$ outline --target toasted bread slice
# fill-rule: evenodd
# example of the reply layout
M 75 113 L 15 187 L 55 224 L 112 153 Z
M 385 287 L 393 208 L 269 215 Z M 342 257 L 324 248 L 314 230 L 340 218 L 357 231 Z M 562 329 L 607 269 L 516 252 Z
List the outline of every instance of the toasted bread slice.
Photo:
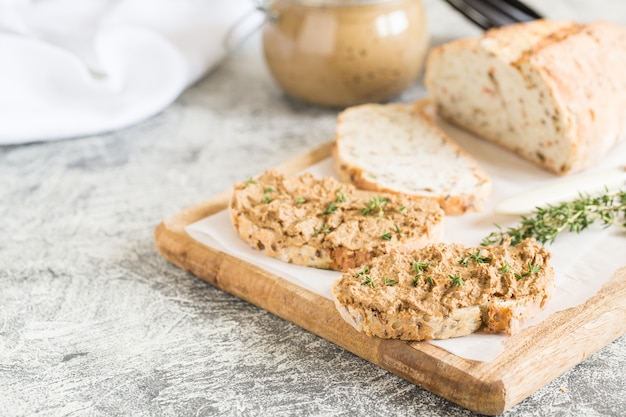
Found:
M 550 252 L 528 239 L 515 246 L 467 247 L 459 244 L 432 244 L 411 253 L 397 253 L 381 256 L 369 263 L 344 273 L 332 288 L 335 304 L 342 317 L 355 328 L 369 335 L 407 340 L 443 339 L 467 335 L 482 328 L 488 332 L 513 334 L 519 331 L 520 324 L 537 314 L 549 298 L 554 286 L 554 270 L 548 263 Z
M 238 234 L 253 247 L 264 251 L 268 255 L 290 263 L 320 268 L 344 271 L 372 261 L 374 257 L 384 254 L 411 251 L 430 243 L 440 241 L 443 231 L 444 213 L 434 201 L 414 201 L 403 196 L 362 191 L 349 184 L 343 184 L 332 178 L 319 179 L 309 173 L 293 176 L 284 175 L 271 169 L 254 180 L 240 183 L 235 186 L 230 205 L 230 212 L 233 224 Z
M 416 198 L 427 198 L 438 202 L 447 215 L 457 215 L 481 209 L 491 192 L 491 179 L 474 159 L 436 126 L 430 117 L 423 113 L 416 104 L 389 104 L 368 104 L 349 108 L 339 114 L 333 153 L 340 179 L 353 184 L 360 189 L 403 194 Z

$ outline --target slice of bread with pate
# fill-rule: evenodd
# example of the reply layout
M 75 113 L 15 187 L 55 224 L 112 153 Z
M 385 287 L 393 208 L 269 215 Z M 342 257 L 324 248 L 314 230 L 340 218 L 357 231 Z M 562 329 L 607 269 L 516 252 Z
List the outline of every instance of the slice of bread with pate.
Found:
M 561 175 L 583 170 L 597 164 L 615 144 L 626 139 L 626 120 L 623 110 L 626 106 L 626 28 L 605 21 L 583 24 L 566 21 L 538 20 L 489 30 L 480 37 L 453 41 L 435 48 L 429 53 L 425 73 L 425 84 L 439 114 L 449 121 L 507 149 L 548 170 Z
M 482 328 L 489 333 L 505 332 L 511 334 L 518 332 L 520 324 L 539 313 L 549 298 L 554 286 L 554 270 L 548 263 L 550 252 L 529 238 L 515 246 L 504 245 L 484 247 L 468 247 L 458 244 L 432 244 L 411 253 L 395 253 L 381 256 L 368 263 L 344 273 L 332 288 L 336 307 L 342 317 L 356 329 L 374 336 L 407 340 L 443 339 L 467 335 Z
M 443 231 L 444 213 L 434 201 L 415 201 L 403 196 L 357 190 L 353 185 L 341 183 L 331 177 L 320 179 L 309 173 L 293 176 L 285 175 L 270 169 L 256 179 L 236 184 L 230 203 L 230 213 L 233 224 L 239 236 L 253 247 L 283 261 L 300 265 L 344 271 L 372 261 L 378 255 L 411 251 L 430 243 L 440 241 Z
M 384 192 L 405 194 L 414 198 L 427 198 L 438 202 L 447 215 L 457 215 L 480 210 L 491 193 L 491 179 L 473 158 L 437 127 L 429 116 L 422 112 L 418 105 L 393 103 L 389 104 L 369 104 L 351 107 L 339 114 L 333 153 L 338 174 L 342 181 L 349 182 L 362 189 Z

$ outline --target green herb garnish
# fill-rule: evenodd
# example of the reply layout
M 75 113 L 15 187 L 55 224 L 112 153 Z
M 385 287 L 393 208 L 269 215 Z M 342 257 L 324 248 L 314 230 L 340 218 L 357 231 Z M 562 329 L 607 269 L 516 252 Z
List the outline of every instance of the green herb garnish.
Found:
M 414 287 L 416 287 L 418 283 L 420 277 L 422 273 L 427 266 L 428 264 L 421 262 L 417 261 L 413 261 L 412 266 L 413 270 L 415 273 L 415 275 L 412 282 Z
M 487 263 L 491 262 L 492 258 L 487 256 L 482 256 L 482 252 L 483 251 L 479 250 L 475 253 L 477 254 L 472 254 L 468 253 L 469 256 L 478 263 Z
M 365 275 L 363 278 L 363 280 L 361 282 L 362 285 L 367 285 L 371 287 L 371 288 L 375 288 L 375 284 L 374 283 L 369 275 Z
M 335 204 L 334 202 L 330 202 L 329 204 L 324 211 L 323 214 L 325 214 L 325 215 L 334 213 L 337 209 L 338 208 Z
M 376 196 L 371 198 L 368 202 L 366 206 L 361 209 L 361 214 L 366 216 L 375 214 L 380 215 L 384 212 L 383 207 L 389 203 L 389 198 L 380 196 Z
M 482 256 L 482 252 L 483 251 L 479 250 L 474 254 L 473 254 L 469 252 L 467 254 L 468 256 L 463 258 L 458 262 L 463 265 L 468 265 L 470 259 L 474 260 L 477 263 L 487 263 L 491 262 L 492 258 L 487 256 Z
M 450 280 L 453 286 L 459 287 L 465 283 L 459 274 L 454 274 L 456 275 L 449 275 Z
M 370 271 L 369 267 L 366 266 L 358 272 L 356 274 L 357 278 L 359 278 L 359 282 L 363 285 L 368 285 L 373 288 L 377 287 L 376 286 L 372 280 L 372 277 L 369 276 Z
M 397 282 L 399 281 L 389 279 L 389 278 L 383 276 L 383 279 L 384 285 L 389 286 L 393 286 L 399 283 Z
M 523 273 L 515 273 L 514 275 L 517 280 L 520 280 L 525 278 L 531 275 L 536 274 L 541 270 L 541 265 L 537 264 L 531 264 L 529 261 L 527 264 L 527 271 Z
M 348 201 L 347 200 L 347 196 L 343 193 L 340 192 L 341 188 L 337 190 L 337 196 L 335 200 L 335 202 L 339 203 Z
M 424 262 L 414 261 L 413 262 L 412 267 L 416 274 L 419 274 L 424 271 L 428 264 Z
M 387 241 L 391 240 L 392 236 L 392 233 L 390 232 L 386 232 L 381 235 L 380 238 Z
M 506 274 L 510 272 L 511 268 L 511 267 L 507 260 L 505 258 L 504 263 L 504 264 L 499 270 L 502 274 Z
M 604 194 L 596 197 L 580 194 L 578 198 L 572 201 L 536 208 L 533 217 L 522 216 L 520 223 L 517 227 L 510 228 L 503 230 L 497 225 L 499 231 L 490 234 L 481 241 L 484 246 L 502 244 L 506 238 L 510 237 L 512 245 L 516 245 L 527 238 L 534 238 L 542 244 L 553 243 L 559 234 L 564 231 L 568 231 L 578 233 L 586 229 L 595 222 L 599 222 L 606 227 L 613 226 L 618 226 L 626 228 L 626 191 L 622 190 L 611 194 L 608 191 Z
M 314 228 L 314 237 L 316 237 L 320 234 L 327 234 L 331 232 L 331 230 L 325 223 L 320 229 Z
M 306 201 L 307 200 L 303 197 L 299 196 L 294 201 L 295 204 L 297 205 L 304 204 Z

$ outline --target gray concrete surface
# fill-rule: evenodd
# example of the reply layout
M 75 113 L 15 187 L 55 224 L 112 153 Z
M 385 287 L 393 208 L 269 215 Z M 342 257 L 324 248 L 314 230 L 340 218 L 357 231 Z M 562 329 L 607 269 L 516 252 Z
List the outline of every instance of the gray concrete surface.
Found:
M 307 106 L 285 98 L 266 72 L 256 36 L 236 52 L 225 64 L 199 82 L 159 115 L 125 130 L 104 135 L 0 148 L 0 416 L 301 416 L 468 416 L 472 413 L 415 386 L 306 331 L 208 285 L 160 258 L 153 245 L 153 229 L 162 219 L 229 187 L 233 183 L 332 139 L 336 111 Z M 615 341 L 507 412 L 507 416 L 626 416 L 626 336 Z M 602 17 L 626 24 L 626 9 L 622 1 L 562 1 L 534 2 L 549 16 L 589 20 Z M 439 0 L 426 1 L 434 42 L 478 32 Z M 397 99 L 411 100 L 424 94 L 418 83 Z

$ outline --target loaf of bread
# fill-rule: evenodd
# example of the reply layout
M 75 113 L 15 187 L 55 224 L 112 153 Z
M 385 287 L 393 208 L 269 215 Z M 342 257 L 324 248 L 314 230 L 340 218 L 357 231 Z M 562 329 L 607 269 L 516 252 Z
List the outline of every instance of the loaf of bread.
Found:
M 236 184 L 230 203 L 230 213 L 233 224 L 239 236 L 253 247 L 283 261 L 300 265 L 344 271 L 371 261 L 374 257 L 384 254 L 410 251 L 441 239 L 445 215 L 438 205 L 431 200 L 415 201 L 403 196 L 362 191 L 349 184 L 344 184 L 330 177 L 319 179 L 309 173 L 289 177 L 274 170 L 269 170 L 256 179 Z
M 491 192 L 491 179 L 474 159 L 441 131 L 419 106 L 411 104 L 366 104 L 348 108 L 339 114 L 333 153 L 338 174 L 342 181 L 353 183 L 357 188 L 382 192 L 399 193 L 418 198 L 426 198 L 436 200 L 448 215 L 458 215 L 470 211 L 479 211 Z
M 528 239 L 515 246 L 504 245 L 485 247 L 465 247 L 459 244 L 432 244 L 411 253 L 395 253 L 381 256 L 368 263 L 344 273 L 332 288 L 336 307 L 342 317 L 356 329 L 374 336 L 407 340 L 443 339 L 467 335 L 482 328 L 488 332 L 513 334 L 519 331 L 520 324 L 537 314 L 549 298 L 554 286 L 554 270 L 548 263 L 550 256 L 548 250 Z
M 439 114 L 446 119 L 499 145 L 546 169 L 561 175 L 582 170 L 596 164 L 618 142 L 626 138 L 626 70 L 626 28 L 606 22 L 583 24 L 564 21 L 539 20 L 490 30 L 477 38 L 457 40 L 435 48 L 429 54 L 426 66 L 425 83 Z

